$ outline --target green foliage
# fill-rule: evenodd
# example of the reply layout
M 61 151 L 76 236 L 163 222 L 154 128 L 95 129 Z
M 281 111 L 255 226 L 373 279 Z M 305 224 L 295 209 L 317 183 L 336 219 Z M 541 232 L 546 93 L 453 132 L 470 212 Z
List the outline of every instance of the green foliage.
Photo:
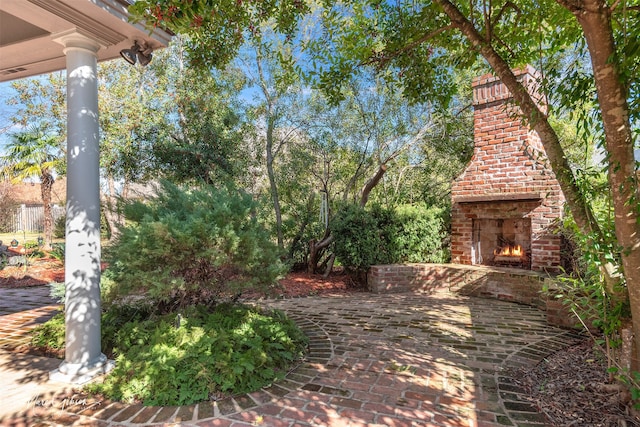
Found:
M 390 239 L 383 234 L 390 229 L 379 227 L 390 215 L 390 211 L 378 207 L 373 210 L 367 210 L 356 205 L 350 204 L 342 207 L 337 213 L 331 224 L 332 232 L 335 237 L 335 253 L 337 258 L 345 267 L 358 271 L 366 271 L 370 265 L 392 263 L 391 255 L 392 251 L 387 244 Z
M 395 221 L 397 225 L 397 231 L 391 237 L 394 241 L 397 252 L 394 258 L 394 262 L 430 262 L 439 263 L 448 261 L 448 254 L 443 245 L 445 238 L 443 214 L 443 209 L 421 205 L 402 205 L 395 209 Z
M 52 282 L 48 285 L 50 289 L 49 296 L 54 299 L 60 304 L 65 304 L 66 284 L 63 282 Z
M 166 306 L 168 310 L 197 303 L 211 302 L 240 294 L 243 290 L 259 288 L 264 291 L 274 288 L 285 269 L 279 258 L 279 252 L 253 214 L 255 205 L 249 196 L 238 190 L 205 186 L 190 190 L 164 182 L 158 196 L 149 203 L 132 202 L 124 210 L 128 224 L 106 252 L 106 259 L 110 266 L 103 275 L 108 282 L 107 302 L 132 294 L 144 294 Z
M 52 186 L 55 180 L 54 175 L 63 171 L 65 167 L 65 158 L 60 137 L 56 135 L 45 125 L 31 127 L 26 130 L 13 134 L 11 139 L 4 149 L 4 155 L 0 156 L 0 174 L 8 178 L 15 183 L 31 178 L 38 178 L 41 184 L 42 201 L 45 206 L 44 234 L 47 244 L 51 242 L 53 222 L 51 209 L 46 209 L 51 203 Z
M 125 325 L 129 323 L 134 324 L 145 321 L 155 314 L 158 314 L 158 308 L 151 300 L 145 299 L 130 301 L 123 303 L 110 304 L 106 306 L 106 310 L 103 311 L 101 319 L 102 343 L 102 347 L 105 351 L 112 352 L 114 347 L 118 347 L 120 341 L 118 337 Z M 100 288 L 104 288 L 102 282 Z
M 65 244 L 63 243 L 53 243 L 51 246 L 51 250 L 49 251 L 49 255 L 55 259 L 56 259 L 62 263 L 64 263 L 65 259 Z
M 53 134 L 45 127 L 32 127 L 26 130 L 13 134 L 12 138 L 5 148 L 5 154 L 0 157 L 0 165 L 2 169 L 2 174 L 17 182 L 30 178 L 37 178 L 44 182 L 49 179 L 53 184 L 53 174 L 63 169 L 65 160 L 61 142 L 59 137 Z
M 48 321 L 36 327 L 31 333 L 31 346 L 40 350 L 47 351 L 52 349 L 57 350 L 63 349 L 65 346 L 65 317 L 64 312 L 60 312 Z
M 630 307 L 627 300 L 619 301 L 612 298 L 605 292 L 603 283 L 601 283 L 599 277 L 595 275 L 585 276 L 575 275 L 571 276 L 562 276 L 558 278 L 561 288 L 550 291 L 551 296 L 561 300 L 563 304 L 574 311 L 585 325 L 595 327 L 604 333 L 610 346 L 610 350 L 619 346 L 619 332 L 624 322 L 630 318 Z
M 13 231 L 12 226 L 13 226 L 12 221 L 13 215 L 17 206 L 15 201 L 12 196 L 11 187 L 5 183 L 4 185 L 0 185 L 0 233 L 7 233 Z
M 298 18 L 306 13 L 309 9 L 306 1 L 298 0 L 271 0 L 257 1 L 226 0 L 214 2 L 185 2 L 181 0 L 139 0 L 129 7 L 129 11 L 137 20 L 144 19 L 150 27 L 160 26 L 181 34 L 190 36 L 190 62 L 207 68 L 224 66 L 235 56 L 247 37 L 259 39 L 262 25 L 270 22 L 280 34 L 292 35 L 296 27 Z
M 241 113 L 237 97 L 244 84 L 244 75 L 233 69 L 216 72 L 177 68 L 170 58 L 165 58 L 165 69 L 156 69 L 157 80 L 166 81 L 171 95 L 165 102 L 164 108 L 166 116 L 175 115 L 181 118 L 174 126 L 175 121 L 169 118 L 165 122 L 165 134 L 158 134 L 158 127 L 149 127 L 144 136 L 151 144 L 151 151 L 154 167 L 163 170 L 166 176 L 171 178 L 176 182 L 202 182 L 210 184 L 226 180 L 242 172 L 244 158 L 246 151 L 240 148 L 244 143 L 243 139 Z M 172 48 L 174 51 L 181 48 L 179 39 Z M 180 51 L 173 54 L 180 55 Z
M 59 239 L 63 239 L 65 238 L 66 228 L 66 217 L 67 216 L 63 215 L 57 218 L 54 222 L 54 227 L 53 234 L 54 238 Z
M 206 400 L 223 393 L 240 393 L 254 391 L 284 376 L 290 366 L 303 355 L 306 348 L 307 339 L 298 328 L 280 311 L 265 312 L 245 306 L 225 304 L 217 306 L 212 313 L 202 306 L 191 307 L 181 315 L 170 314 L 162 316 L 153 315 L 145 319 L 145 309 L 138 306 L 133 308 L 115 307 L 105 314 L 104 323 L 114 322 L 105 328 L 104 338 L 110 339 L 116 358 L 116 366 L 103 383 L 91 386 L 91 391 L 103 393 L 112 399 L 129 402 L 140 400 L 146 405 L 184 405 Z M 134 321 L 121 322 L 128 316 L 133 316 Z
M 589 180 L 580 181 L 585 195 L 595 196 L 590 201 L 599 215 L 603 233 L 586 235 L 580 232 L 572 217 L 566 217 L 558 230 L 569 243 L 563 246 L 571 251 L 565 263 L 565 274 L 557 277 L 557 286 L 552 289 L 545 289 L 545 293 L 551 298 L 557 299 L 579 318 L 578 326 L 598 330 L 605 338 L 595 341 L 606 356 L 609 368 L 609 372 L 629 387 L 632 394 L 637 393 L 633 390 L 640 390 L 635 371 L 634 373 L 620 367 L 619 352 L 622 343 L 621 330 L 630 324 L 632 314 L 629 298 L 621 297 L 627 293 L 623 274 L 613 274 L 619 281 L 611 291 L 605 282 L 602 273 L 602 258 L 610 263 L 611 267 L 620 261 L 614 258 L 618 252 L 613 233 L 613 221 L 607 214 L 606 193 L 593 192 L 602 177 L 591 175 Z
M 29 258 L 33 259 L 34 258 L 41 258 L 45 256 L 45 254 L 41 248 L 40 249 L 40 244 L 37 242 L 25 242 L 24 247 Z
M 10 84 L 14 92 L 7 102 L 8 105 L 12 105 L 10 121 L 21 129 L 31 125 L 42 128 L 47 128 L 52 134 L 57 135 L 61 143 L 66 139 L 66 120 L 67 116 L 66 97 L 66 73 L 62 71 L 46 75 L 16 80 Z
M 341 207 L 332 222 L 332 231 L 335 237 L 335 252 L 337 257 L 344 266 L 357 271 L 366 271 L 371 265 L 410 262 L 445 262 L 447 258 L 443 245 L 445 234 L 441 208 L 429 208 L 423 205 L 404 205 L 394 209 L 386 209 L 376 204 L 368 210 L 352 204 Z
M 394 4 L 374 0 L 364 2 L 326 3 L 318 18 L 321 31 L 331 36 L 331 43 L 326 43 L 325 38 L 316 38 L 307 42 L 307 49 L 313 59 L 311 73 L 316 83 L 334 100 L 341 100 L 348 91 L 348 84 L 365 69 L 362 64 L 376 65 L 376 71 L 389 82 L 401 81 L 405 87 L 403 93 L 417 101 L 423 99 L 447 101 L 454 88 L 451 78 L 453 61 L 461 60 L 455 53 L 435 50 L 432 43 L 416 43 L 420 36 L 447 25 L 446 21 L 433 4 L 416 4 L 400 8 Z M 413 45 L 406 55 L 395 53 L 407 44 Z M 417 62 L 421 63 L 421 72 L 413 65 Z
M 599 328 L 608 338 L 608 342 L 615 347 L 621 325 L 631 316 L 628 298 L 620 299 L 611 294 L 604 282 L 602 275 L 603 261 L 609 262 L 612 266 L 621 264 L 615 233 L 610 196 L 607 190 L 606 176 L 597 169 L 576 169 L 576 181 L 582 193 L 596 216 L 601 229 L 599 233 L 586 234 L 581 231 L 573 218 L 568 214 L 558 226 L 558 230 L 566 242 L 567 254 L 563 252 L 565 275 L 560 277 L 562 287 L 561 292 L 556 297 L 562 299 L 565 305 L 574 310 L 587 325 L 591 324 Z M 618 275 L 620 281 L 617 285 L 619 292 L 626 293 L 623 275 Z
M 158 314 L 157 309 L 148 299 L 135 302 L 110 305 L 102 317 L 102 347 L 107 355 L 116 359 L 116 367 L 102 383 L 89 386 L 87 390 L 104 394 L 111 399 L 129 402 L 141 400 L 145 405 L 185 405 L 207 400 L 214 396 L 254 391 L 284 376 L 291 366 L 304 355 L 308 342 L 306 336 L 280 310 L 266 311 L 244 305 L 220 304 L 213 310 L 203 306 L 192 306 L 180 314 Z M 44 351 L 64 349 L 65 343 L 64 313 L 58 313 L 50 320 L 35 328 L 32 334 L 31 346 Z

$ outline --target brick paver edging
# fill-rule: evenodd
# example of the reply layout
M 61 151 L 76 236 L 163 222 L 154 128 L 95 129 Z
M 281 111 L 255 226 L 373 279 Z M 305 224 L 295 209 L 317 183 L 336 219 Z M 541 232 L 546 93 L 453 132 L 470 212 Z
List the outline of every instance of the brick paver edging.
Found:
M 288 315 L 309 338 L 308 352 L 304 360 L 281 380 L 256 392 L 229 397 L 216 401 L 201 402 L 196 404 L 181 406 L 143 406 L 139 404 L 132 405 L 104 400 L 99 400 L 80 392 L 74 394 L 62 393 L 34 396 L 29 409 L 9 419 L 0 419 L 0 425 L 14 427 L 32 427 L 39 420 L 65 425 L 79 423 L 83 426 L 132 425 L 143 425 L 173 423 L 196 423 L 232 415 L 262 405 L 279 400 L 291 391 L 305 388 L 314 378 L 319 369 L 329 361 L 333 354 L 332 342 L 326 332 L 318 325 L 308 319 L 293 315 Z M 44 421 L 41 426 L 50 426 Z

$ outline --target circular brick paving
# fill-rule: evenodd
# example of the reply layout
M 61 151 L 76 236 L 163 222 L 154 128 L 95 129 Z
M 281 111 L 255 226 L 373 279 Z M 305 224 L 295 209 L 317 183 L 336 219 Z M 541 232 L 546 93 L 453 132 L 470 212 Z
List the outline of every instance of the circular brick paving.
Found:
M 1 425 L 26 426 L 78 425 L 87 426 L 178 425 L 199 426 L 394 426 L 545 426 L 545 418 L 523 398 L 522 392 L 508 375 L 510 367 L 533 366 L 544 357 L 572 343 L 578 337 L 573 332 L 546 326 L 544 313 L 529 307 L 500 301 L 441 294 L 406 294 L 378 295 L 362 293 L 350 296 L 314 297 L 262 302 L 267 306 L 284 310 L 310 337 L 309 353 L 305 361 L 283 380 L 257 392 L 218 401 L 180 407 L 147 407 L 100 401 L 80 395 L 59 394 L 39 397 L 41 405 L 33 405 L 29 411 L 0 421 Z

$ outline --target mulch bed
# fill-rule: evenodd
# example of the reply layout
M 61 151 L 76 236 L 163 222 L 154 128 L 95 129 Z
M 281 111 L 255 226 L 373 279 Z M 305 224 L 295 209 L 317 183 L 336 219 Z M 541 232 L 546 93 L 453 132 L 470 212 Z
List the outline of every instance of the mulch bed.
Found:
M 61 262 L 54 258 L 45 257 L 39 258 L 28 259 L 28 266 L 6 266 L 0 270 L 0 287 L 23 288 L 21 287 L 39 286 L 55 282 L 60 282 L 64 281 L 64 268 Z
M 280 297 L 286 298 L 290 298 L 321 295 L 345 295 L 364 291 L 363 285 L 357 283 L 347 274 L 342 271 L 337 271 L 325 278 L 321 275 L 311 274 L 304 272 L 293 272 L 288 274 L 285 278 L 279 281 L 282 287 Z
M 619 383 L 612 381 L 608 374 L 605 356 L 590 338 L 548 357 L 532 369 L 518 369 L 509 373 L 528 393 L 528 399 L 540 409 L 554 426 L 572 426 L 609 427 L 640 426 L 640 419 L 630 406 L 630 395 Z

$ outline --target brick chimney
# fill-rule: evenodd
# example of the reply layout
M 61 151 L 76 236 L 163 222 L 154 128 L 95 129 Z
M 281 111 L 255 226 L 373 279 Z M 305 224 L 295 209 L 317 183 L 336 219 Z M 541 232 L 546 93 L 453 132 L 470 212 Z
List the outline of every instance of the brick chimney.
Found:
M 454 182 L 452 188 L 452 263 L 485 265 L 555 271 L 560 265 L 560 238 L 549 227 L 562 216 L 564 197 L 554 174 L 550 168 L 538 134 L 524 123 L 519 108 L 513 102 L 511 94 L 498 78 L 489 74 L 473 79 L 474 129 L 474 155 L 464 171 Z M 533 68 L 528 67 L 515 71 L 517 77 L 531 93 L 535 95 L 537 73 Z M 508 244 L 522 247 L 524 254 L 513 257 L 496 253 Z

